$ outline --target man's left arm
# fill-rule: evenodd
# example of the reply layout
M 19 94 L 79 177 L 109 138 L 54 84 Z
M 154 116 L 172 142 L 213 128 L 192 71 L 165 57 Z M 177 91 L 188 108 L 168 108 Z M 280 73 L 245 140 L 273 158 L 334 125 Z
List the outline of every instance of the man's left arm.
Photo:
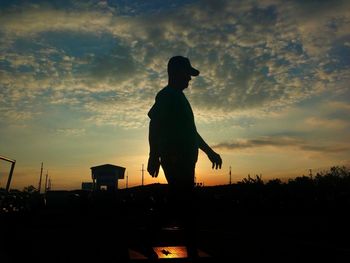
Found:
M 197 131 L 197 139 L 199 148 L 206 153 L 209 159 L 212 163 L 212 168 L 219 169 L 217 168 L 221 169 L 222 164 L 222 160 L 219 154 L 216 153 L 204 140 Z

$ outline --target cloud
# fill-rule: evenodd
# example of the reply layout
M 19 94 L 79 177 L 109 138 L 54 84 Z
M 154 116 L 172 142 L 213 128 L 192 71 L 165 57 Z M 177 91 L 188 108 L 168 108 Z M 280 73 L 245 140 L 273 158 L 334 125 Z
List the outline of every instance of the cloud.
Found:
M 342 144 L 343 145 L 331 144 L 321 144 L 311 143 L 303 139 L 292 137 L 268 136 L 255 139 L 241 140 L 230 142 L 223 142 L 215 145 L 214 148 L 221 149 L 226 149 L 231 151 L 259 148 L 269 147 L 278 148 L 293 148 L 297 150 L 311 152 L 334 153 L 350 152 L 350 145 Z
M 2 112 L 2 116 L 5 118 L 15 122 L 28 120 L 32 119 L 34 115 L 30 112 L 17 111 L 13 111 L 11 110 L 7 111 L 3 109 L 0 109 L 0 112 Z
M 22 7 L 11 9 L 2 12 L 0 20 L 2 32 L 9 35 L 18 36 L 26 36 L 26 37 L 35 35 L 41 32 L 50 31 L 60 31 L 93 32 L 101 32 L 110 21 L 112 17 L 110 13 L 102 13 L 91 11 L 77 11 L 61 10 L 48 7 L 32 6 L 25 5 Z
M 326 105 L 328 109 L 339 111 L 343 111 L 350 114 L 350 105 L 346 103 L 338 101 L 332 101 L 330 102 Z
M 350 21 L 349 2 L 341 0 L 335 1 L 300 1 L 295 4 L 295 9 L 299 16 L 297 23 L 298 28 L 303 41 L 303 46 L 309 55 L 324 56 L 332 46 L 332 44 L 344 36 L 349 36 L 350 32 L 348 25 Z
M 91 77 L 97 81 L 106 80 L 109 82 L 114 83 L 118 82 L 119 83 L 131 78 L 137 74 L 137 67 L 136 63 L 131 55 L 131 51 L 130 48 L 123 46 L 115 46 L 108 54 L 101 56 L 95 57 L 92 62 L 91 71 Z
M 350 122 L 348 120 L 334 119 L 327 119 L 314 117 L 310 117 L 305 120 L 305 124 L 310 126 L 314 128 L 318 128 L 323 130 L 327 129 L 336 130 L 341 130 L 345 128 L 350 126 Z
M 59 128 L 61 129 L 57 129 L 56 132 L 58 134 L 66 136 L 81 136 L 85 134 L 86 130 L 83 128 Z
M 0 18 L 0 33 L 4 40 L 0 47 L 0 62 L 4 67 L 0 84 L 6 91 L 0 91 L 8 102 L 7 107 L 15 107 L 15 102 L 22 100 L 32 104 L 40 95 L 55 105 L 74 105 L 90 112 L 89 120 L 101 123 L 126 123 L 141 124 L 147 107 L 151 106 L 155 93 L 167 82 L 166 65 L 168 58 L 175 54 L 183 54 L 190 57 L 193 65 L 201 69 L 201 76 L 194 80 L 187 95 L 203 121 L 230 119 L 242 112 L 246 114 L 275 111 L 326 91 L 342 92 L 347 89 L 347 84 L 350 79 L 349 69 L 335 58 L 334 47 L 343 43 L 344 48 L 349 41 L 349 23 L 348 1 L 338 1 L 334 3 L 306 4 L 301 1 L 282 1 L 272 0 L 268 1 L 213 1 L 202 1 L 159 12 L 127 12 L 127 6 L 109 5 L 75 5 L 70 9 L 54 6 L 22 5 L 2 11 Z M 116 104 L 108 104 L 98 96 L 107 91 L 112 91 L 114 100 L 118 100 L 118 109 L 111 110 Z

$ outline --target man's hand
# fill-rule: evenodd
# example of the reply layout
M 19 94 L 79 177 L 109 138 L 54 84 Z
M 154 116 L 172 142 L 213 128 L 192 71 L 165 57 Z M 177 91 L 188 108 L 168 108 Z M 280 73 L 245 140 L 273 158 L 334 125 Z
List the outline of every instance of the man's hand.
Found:
M 215 166 L 215 169 L 221 169 L 222 164 L 222 160 L 219 154 L 218 154 L 212 150 L 207 154 L 208 156 L 208 157 L 212 163 L 212 168 L 213 170 Z
M 197 139 L 199 148 L 205 152 L 212 163 L 212 169 L 219 169 L 217 168 L 221 169 L 222 164 L 222 160 L 220 156 L 220 155 L 213 151 L 211 147 L 207 144 L 199 134 L 197 131 Z
M 148 160 L 148 164 L 147 169 L 148 173 L 153 177 L 157 177 L 159 172 L 160 167 L 160 163 L 159 158 L 160 157 L 150 156 Z

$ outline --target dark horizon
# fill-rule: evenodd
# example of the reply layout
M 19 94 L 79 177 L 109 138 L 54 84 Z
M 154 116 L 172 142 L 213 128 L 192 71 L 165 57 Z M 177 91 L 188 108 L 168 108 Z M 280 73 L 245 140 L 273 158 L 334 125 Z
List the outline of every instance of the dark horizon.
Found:
M 277 180 L 264 184 L 257 177 L 237 184 L 214 187 L 198 187 L 196 191 L 195 214 L 198 243 L 199 258 L 197 262 L 217 262 L 221 260 L 228 260 L 238 262 L 256 262 L 257 260 L 277 262 L 299 262 L 305 260 L 345 260 L 349 258 L 348 250 L 350 245 L 346 238 L 350 232 L 348 224 L 347 210 L 350 206 L 350 171 L 341 167 L 332 167 L 327 173 L 312 177 L 304 176 L 284 184 Z M 5 238 L 0 241 L 1 260 L 6 263 L 37 259 L 38 251 L 45 259 L 50 258 L 50 262 L 73 262 L 71 261 L 106 262 L 114 261 L 123 262 L 154 262 L 147 259 L 149 249 L 153 247 L 165 258 L 180 255 L 187 257 L 183 230 L 168 204 L 165 185 L 154 184 L 142 187 L 121 189 L 116 192 L 100 191 L 89 194 L 85 191 L 47 192 L 46 196 L 34 193 L 21 197 L 1 196 L 0 223 L 6 227 L 3 232 Z M 150 236 L 150 226 L 161 229 L 156 236 Z M 13 205 L 8 211 L 4 212 L 6 201 Z M 86 252 L 87 244 L 94 244 L 94 249 Z

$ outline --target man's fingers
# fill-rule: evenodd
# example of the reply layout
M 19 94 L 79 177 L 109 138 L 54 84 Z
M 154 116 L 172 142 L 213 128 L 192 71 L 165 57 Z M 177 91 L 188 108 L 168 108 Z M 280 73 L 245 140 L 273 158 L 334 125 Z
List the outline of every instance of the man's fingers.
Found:
M 147 169 L 149 174 L 153 177 L 155 176 L 156 171 L 157 170 L 153 168 L 155 167 L 150 167 Z
M 212 162 L 212 169 L 215 169 L 213 168 L 218 169 L 219 165 L 218 162 L 214 162 L 216 161 Z
M 212 169 L 221 169 L 222 165 L 222 160 L 219 154 L 214 154 L 210 156 L 209 157 L 209 158 L 212 162 Z
M 222 161 L 220 160 L 221 161 L 216 161 L 212 162 L 212 168 L 213 170 L 215 166 L 215 169 L 221 169 L 222 165 Z
M 158 175 L 158 171 L 155 167 L 153 171 L 152 169 L 152 173 L 150 173 L 152 177 L 157 177 Z

